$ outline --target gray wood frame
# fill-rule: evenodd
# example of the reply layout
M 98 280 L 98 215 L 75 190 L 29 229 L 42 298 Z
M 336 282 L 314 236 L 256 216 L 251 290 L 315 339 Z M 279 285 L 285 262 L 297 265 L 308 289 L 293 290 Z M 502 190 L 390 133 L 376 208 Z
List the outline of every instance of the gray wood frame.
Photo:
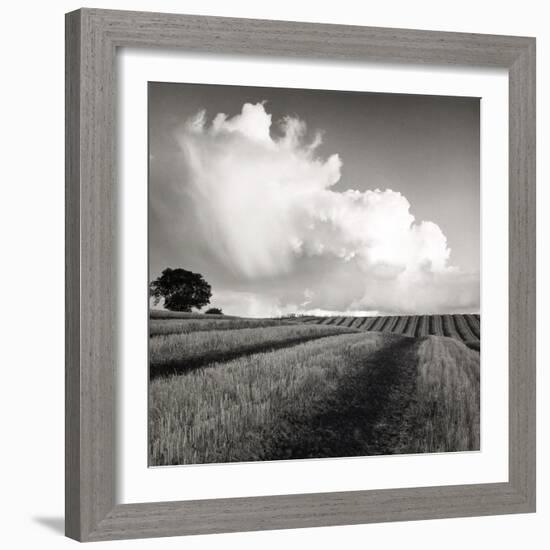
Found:
M 378 28 L 87 9 L 82 9 L 66 15 L 66 535 L 84 541 L 367 523 L 374 522 L 529 512 L 535 511 L 535 43 L 534 38 Z M 509 70 L 509 204 L 510 236 L 509 291 L 510 306 L 509 329 L 509 481 L 505 483 L 326 493 L 138 504 L 115 504 L 114 435 L 116 346 L 115 321 L 115 199 L 116 195 L 115 136 L 115 57 L 118 46 L 147 48 L 162 47 L 204 52 L 333 59 L 504 67 Z

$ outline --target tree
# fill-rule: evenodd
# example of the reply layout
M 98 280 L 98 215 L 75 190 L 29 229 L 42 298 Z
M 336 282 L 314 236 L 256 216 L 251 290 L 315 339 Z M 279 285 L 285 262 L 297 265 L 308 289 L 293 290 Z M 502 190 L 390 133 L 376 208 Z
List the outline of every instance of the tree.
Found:
M 210 314 L 223 315 L 223 313 L 221 309 L 219 308 L 211 308 L 207 310 L 206 309 L 205 314 Z
M 155 305 L 164 298 L 164 307 L 170 311 L 190 312 L 193 307 L 200 309 L 204 306 L 210 303 L 211 291 L 211 287 L 205 280 L 201 274 L 195 273 L 179 268 L 176 269 L 166 268 L 158 278 L 150 283 L 150 294 L 154 299 Z

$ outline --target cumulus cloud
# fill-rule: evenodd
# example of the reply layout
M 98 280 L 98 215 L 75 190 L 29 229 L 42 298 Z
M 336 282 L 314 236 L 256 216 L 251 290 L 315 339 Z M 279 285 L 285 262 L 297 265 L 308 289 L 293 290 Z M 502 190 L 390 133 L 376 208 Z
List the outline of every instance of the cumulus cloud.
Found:
M 322 158 L 318 151 L 322 141 L 321 132 L 309 137 L 305 122 L 295 117 L 287 117 L 275 124 L 264 103 L 252 104 L 246 103 L 239 114 L 232 117 L 219 113 L 209 122 L 203 110 L 183 125 L 177 136 L 187 169 L 182 184 L 192 200 L 204 245 L 220 264 L 244 281 L 272 280 L 292 274 L 303 260 L 320 257 L 346 270 L 348 265 L 362 279 L 360 292 L 341 307 L 358 311 L 420 312 L 479 307 L 479 281 L 477 276 L 462 273 L 458 267 L 450 265 L 450 249 L 445 236 L 438 225 L 429 221 L 416 221 L 408 201 L 401 193 L 386 189 L 336 191 L 333 186 L 341 180 L 342 161 L 338 153 Z M 318 297 L 326 294 L 312 282 L 303 291 L 303 299 L 292 307 L 326 309 Z M 273 307 L 285 310 L 288 306 L 277 302 Z

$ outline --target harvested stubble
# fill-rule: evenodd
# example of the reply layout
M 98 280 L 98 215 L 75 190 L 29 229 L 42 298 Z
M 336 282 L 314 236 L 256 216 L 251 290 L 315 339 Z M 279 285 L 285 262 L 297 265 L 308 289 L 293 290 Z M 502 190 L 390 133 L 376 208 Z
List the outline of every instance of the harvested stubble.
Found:
M 416 396 L 415 402 L 407 416 L 412 428 L 402 443 L 402 447 L 405 452 L 421 453 L 434 452 L 480 450 L 480 374 L 479 354 L 452 338 L 430 336 L 422 340 L 418 348 L 418 372 Z
M 196 320 L 194 319 L 187 320 L 171 319 L 151 319 L 149 325 L 149 332 L 150 336 L 155 336 L 173 334 L 187 334 L 193 332 L 220 330 L 231 330 L 249 328 L 261 328 L 284 325 L 290 322 L 274 319 L 225 319 L 221 318 L 211 319 L 201 319 Z
M 251 354 L 241 350 L 243 355 L 230 361 L 212 363 L 207 367 L 176 376 L 152 380 L 150 384 L 150 460 L 152 465 L 159 465 L 319 457 L 474 450 L 479 449 L 479 355 L 453 339 L 444 337 L 411 338 L 379 332 L 346 334 L 341 329 L 338 334 L 277 350 Z M 306 325 L 336 331 L 332 326 Z
M 205 365 L 214 361 L 229 360 L 241 355 L 265 351 L 337 334 L 344 334 L 357 331 L 353 329 L 331 325 L 295 324 L 256 328 L 247 328 L 232 330 L 214 330 L 202 332 L 193 332 L 186 334 L 176 334 L 160 335 L 150 339 L 150 373 L 152 377 L 179 372 Z
M 281 421 L 282 416 L 294 415 L 300 418 L 308 414 L 308 409 L 315 410 L 339 385 L 340 380 L 349 367 L 348 357 L 352 349 L 359 347 L 364 357 L 384 343 L 384 335 L 349 334 L 329 337 L 270 353 L 245 355 L 227 363 L 214 363 L 210 367 L 197 370 L 185 375 L 156 379 L 150 383 L 150 460 L 153 465 L 201 463 L 273 459 L 277 453 L 273 448 L 273 436 L 280 437 L 289 424 Z

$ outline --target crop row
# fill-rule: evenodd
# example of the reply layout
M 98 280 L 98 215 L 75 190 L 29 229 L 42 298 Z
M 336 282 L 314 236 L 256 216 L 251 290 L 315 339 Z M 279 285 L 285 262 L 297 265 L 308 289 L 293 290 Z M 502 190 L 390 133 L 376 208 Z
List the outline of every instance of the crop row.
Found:
M 428 315 L 394 316 L 348 317 L 329 317 L 310 319 L 309 323 L 324 325 L 334 325 L 368 331 L 394 333 L 414 337 L 421 337 L 431 335 L 451 337 L 464 342 L 476 343 L 480 342 L 480 316 L 476 314 L 454 314 L 450 315 Z
M 262 327 L 198 331 L 184 333 L 160 334 L 150 339 L 149 353 L 151 378 L 162 375 L 179 373 L 217 361 L 227 361 L 239 356 L 298 344 L 307 341 L 336 335 L 353 333 L 358 331 L 344 327 L 334 326 L 328 326 L 321 324 L 297 324 Z

